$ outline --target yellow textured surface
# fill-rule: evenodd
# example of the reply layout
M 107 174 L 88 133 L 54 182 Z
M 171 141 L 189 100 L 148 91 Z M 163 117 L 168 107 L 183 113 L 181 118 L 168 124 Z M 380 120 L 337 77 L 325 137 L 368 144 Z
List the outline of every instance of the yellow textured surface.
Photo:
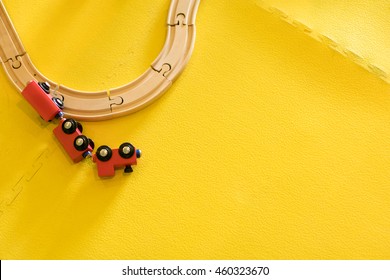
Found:
M 110 121 L 84 123 L 84 131 L 97 145 L 107 144 L 114 147 L 128 140 L 143 150 L 143 157 L 130 176 L 123 176 L 119 170 L 114 179 L 99 179 L 92 161 L 73 165 L 54 138 L 52 130 L 56 125 L 44 123 L 14 89 L 3 72 L 0 76 L 0 143 L 2 151 L 0 194 L 0 259 L 319 259 L 389 259 L 390 252 L 390 86 L 356 64 L 261 8 L 255 0 L 239 1 L 202 1 L 197 19 L 198 35 L 194 54 L 184 73 L 164 96 L 147 108 L 135 114 Z M 3 0 L 34 63 L 48 77 L 63 84 L 80 89 L 101 89 L 126 83 L 141 74 L 159 53 L 165 38 L 165 22 L 169 1 L 52 1 Z
M 381 78 L 390 83 L 390 0 L 378 0 L 374 1 L 366 0 L 349 0 L 345 1 L 331 0 L 258 0 L 259 5 L 276 14 L 313 37 L 333 48 Z

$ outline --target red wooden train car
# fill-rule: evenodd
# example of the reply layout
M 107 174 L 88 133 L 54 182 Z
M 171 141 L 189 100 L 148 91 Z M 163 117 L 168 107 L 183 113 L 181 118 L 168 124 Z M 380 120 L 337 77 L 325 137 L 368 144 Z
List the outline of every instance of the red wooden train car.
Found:
M 43 83 L 39 83 L 35 81 L 30 81 L 22 92 L 23 96 L 45 121 L 50 121 L 57 117 L 57 118 L 61 118 L 63 115 L 62 110 L 64 105 L 62 100 L 56 97 L 52 97 L 50 94 L 50 86 L 47 82 Z
M 129 143 L 124 143 L 117 149 L 112 149 L 109 147 L 104 145 L 99 147 L 93 157 L 93 161 L 97 164 L 98 172 L 99 177 L 111 177 L 115 175 L 115 169 L 124 168 L 124 173 L 129 173 L 133 171 L 131 166 L 137 164 L 137 159 L 141 157 L 141 152 L 139 149 L 135 149 L 133 145 Z
M 63 146 L 65 150 L 71 158 L 75 163 L 80 162 L 82 159 L 92 155 L 92 152 L 94 148 L 94 144 L 92 140 L 83 135 L 82 134 L 82 128 L 81 124 L 72 119 L 62 119 L 57 127 L 53 131 L 56 137 Z

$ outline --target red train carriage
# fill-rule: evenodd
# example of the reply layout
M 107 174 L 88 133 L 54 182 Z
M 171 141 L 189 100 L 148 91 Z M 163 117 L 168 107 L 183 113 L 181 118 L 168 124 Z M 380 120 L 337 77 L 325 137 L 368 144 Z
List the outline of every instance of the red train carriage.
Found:
M 62 110 L 64 106 L 63 101 L 56 97 L 52 97 L 50 94 L 50 86 L 47 82 L 43 83 L 38 82 L 34 81 L 30 81 L 26 87 L 22 92 L 23 96 L 45 121 L 50 121 L 57 117 L 57 118 L 61 118 L 63 115 Z
M 94 148 L 94 144 L 92 140 L 83 135 L 82 134 L 82 125 L 74 120 L 72 119 L 62 119 L 57 127 L 53 131 L 55 135 L 64 148 L 71 158 L 75 163 L 80 162 L 84 158 L 88 156 L 92 156 L 92 152 Z
M 133 171 L 131 166 L 137 164 L 137 158 L 141 158 L 141 150 L 135 149 L 133 145 L 129 143 L 124 143 L 117 149 L 112 149 L 109 147 L 104 145 L 99 147 L 93 157 L 93 161 L 97 164 L 98 172 L 99 177 L 111 177 L 115 175 L 115 169 L 124 168 L 124 173 L 129 173 Z

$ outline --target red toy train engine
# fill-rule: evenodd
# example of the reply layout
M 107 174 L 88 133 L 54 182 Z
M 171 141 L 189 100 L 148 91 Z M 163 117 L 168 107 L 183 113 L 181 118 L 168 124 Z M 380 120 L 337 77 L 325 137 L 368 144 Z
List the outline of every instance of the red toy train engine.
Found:
M 47 82 L 41 83 L 43 82 L 30 81 L 22 92 L 23 96 L 45 121 L 50 121 L 56 118 L 62 118 L 63 116 L 62 110 L 64 107 L 64 103 L 60 98 L 56 97 L 52 97 L 50 94 L 50 86 Z
M 94 144 L 92 140 L 83 135 L 82 134 L 83 129 L 81 124 L 72 119 L 62 119 L 60 123 L 53 131 L 55 135 L 73 161 L 76 163 L 89 156 L 92 156 L 92 152 L 94 148 Z
M 117 149 L 112 149 L 109 147 L 104 145 L 99 147 L 93 157 L 93 161 L 97 164 L 98 172 L 99 177 L 111 177 L 115 175 L 115 169 L 124 168 L 124 173 L 129 173 L 133 171 L 131 166 L 137 164 L 137 158 L 141 158 L 141 152 L 139 149 L 135 149 L 133 145 L 129 143 L 124 143 Z

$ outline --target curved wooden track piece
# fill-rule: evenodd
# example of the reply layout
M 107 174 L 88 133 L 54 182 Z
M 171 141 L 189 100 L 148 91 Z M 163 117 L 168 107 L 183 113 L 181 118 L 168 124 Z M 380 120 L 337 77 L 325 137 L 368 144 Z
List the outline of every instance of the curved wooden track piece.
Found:
M 22 44 L 2 1 L 0 1 L 0 58 L 3 66 L 9 78 L 15 86 L 21 92 L 30 80 L 47 81 L 51 84 L 51 94 L 63 99 L 65 106 L 64 111 L 65 117 L 80 120 L 101 120 L 110 119 L 134 112 L 153 102 L 167 90 L 184 69 L 191 56 L 194 47 L 196 30 L 195 25 L 195 20 L 200 0 L 171 0 L 167 23 L 168 28 L 166 42 L 160 54 L 147 70 L 137 79 L 121 87 L 98 92 L 90 92 L 80 91 L 60 85 L 41 74 L 31 61 L 29 56 Z

